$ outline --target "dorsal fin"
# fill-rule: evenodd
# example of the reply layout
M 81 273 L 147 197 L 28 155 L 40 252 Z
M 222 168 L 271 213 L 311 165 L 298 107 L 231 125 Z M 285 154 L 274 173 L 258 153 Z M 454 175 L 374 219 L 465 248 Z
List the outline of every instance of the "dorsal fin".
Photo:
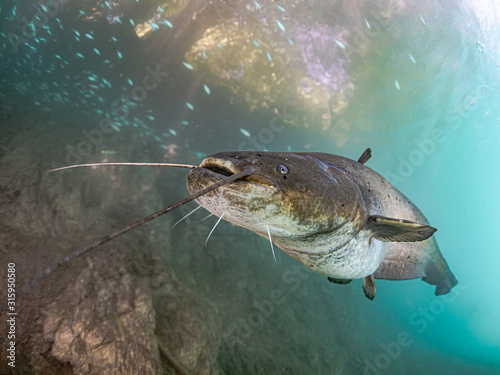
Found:
M 363 153 L 358 160 L 358 162 L 363 164 L 367 162 L 371 157 L 372 156 L 370 147 L 369 149 L 368 147 Z

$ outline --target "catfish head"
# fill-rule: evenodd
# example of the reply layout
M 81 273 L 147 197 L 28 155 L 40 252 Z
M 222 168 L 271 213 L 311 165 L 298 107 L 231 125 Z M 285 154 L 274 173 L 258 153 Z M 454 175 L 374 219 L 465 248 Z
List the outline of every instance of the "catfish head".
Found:
M 364 226 L 368 218 L 363 198 L 359 187 L 348 174 L 331 163 L 325 162 L 307 154 L 268 152 L 225 152 L 212 155 L 203 160 L 199 167 L 191 170 L 187 177 L 187 188 L 191 194 L 236 173 L 249 169 L 252 175 L 234 181 L 196 199 L 201 206 L 217 216 L 224 215 L 224 219 L 264 237 L 271 233 L 273 242 L 283 249 L 306 251 L 312 253 L 321 253 L 343 245 L 351 240 Z

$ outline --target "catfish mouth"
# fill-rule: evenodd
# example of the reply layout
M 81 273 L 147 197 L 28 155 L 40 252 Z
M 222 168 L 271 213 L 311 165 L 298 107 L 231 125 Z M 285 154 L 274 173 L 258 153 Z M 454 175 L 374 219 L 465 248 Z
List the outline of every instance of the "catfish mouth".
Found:
M 213 174 L 220 176 L 228 177 L 240 172 L 235 167 L 232 163 L 226 160 L 220 159 L 214 159 L 208 158 L 203 160 L 199 167 L 205 169 L 209 171 Z M 242 182 L 256 185 L 263 188 L 277 190 L 275 183 L 270 179 L 264 176 L 257 174 L 253 174 L 234 181 L 232 183 Z
M 234 172 L 228 168 L 227 167 L 215 164 L 209 164 L 205 165 L 200 165 L 200 167 L 207 169 L 213 172 L 214 173 L 222 175 L 228 177 L 235 174 L 237 172 Z

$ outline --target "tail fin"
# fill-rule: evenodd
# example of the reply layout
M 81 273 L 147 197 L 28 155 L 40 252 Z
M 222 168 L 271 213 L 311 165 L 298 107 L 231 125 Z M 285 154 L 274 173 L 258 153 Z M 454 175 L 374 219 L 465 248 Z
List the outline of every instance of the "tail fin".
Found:
M 452 288 L 457 285 L 458 282 L 438 248 L 436 240 L 433 238 L 420 242 L 392 242 L 387 244 L 387 252 L 382 263 L 374 274 L 375 279 L 404 280 L 420 278 L 424 281 L 436 287 L 435 293 L 437 296 L 449 293 Z
M 422 280 L 432 285 L 436 285 L 435 295 L 438 296 L 446 294 L 450 292 L 453 287 L 457 285 L 458 281 L 454 275 L 451 271 L 446 261 L 439 252 L 439 257 L 435 257 L 434 259 L 431 259 L 425 268 L 425 277 L 422 278 Z

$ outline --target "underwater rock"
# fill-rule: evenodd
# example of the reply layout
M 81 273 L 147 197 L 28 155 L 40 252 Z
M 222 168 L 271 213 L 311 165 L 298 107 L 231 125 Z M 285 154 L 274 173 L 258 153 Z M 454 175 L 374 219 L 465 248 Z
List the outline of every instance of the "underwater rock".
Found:
M 69 286 L 74 300 L 51 304 L 42 312 L 45 316 L 42 320 L 44 341 L 51 344 L 47 354 L 62 363 L 70 363 L 74 374 L 89 374 L 93 373 L 118 374 L 130 373 L 157 374 L 159 365 L 157 343 L 154 335 L 155 323 L 155 316 L 150 296 L 145 289 L 132 285 L 129 274 L 124 274 L 121 278 L 106 280 L 106 276 L 87 268 L 81 273 L 75 286 Z M 67 310 L 68 304 L 71 309 L 67 314 L 56 314 L 51 311 Z
M 116 242 L 63 267 L 16 301 L 19 318 L 16 334 L 16 367 L 12 373 L 4 355 L 0 360 L 0 373 L 46 374 L 139 374 L 178 373 L 184 368 L 186 373 L 211 374 L 217 367 L 212 357 L 220 341 L 219 324 L 212 308 L 177 281 L 175 274 L 166 264 L 160 249 L 169 248 L 170 236 L 161 224 L 152 223 L 145 232 L 135 234 L 128 241 Z M 67 152 L 61 145 L 74 143 L 82 134 L 66 125 L 62 117 L 53 116 L 54 122 L 37 118 L 37 114 L 27 110 L 25 116 L 10 122 L 12 128 L 2 127 L 0 136 L 8 148 L 8 152 L 0 153 L 1 172 L 0 177 L 0 256 L 16 264 L 16 283 L 18 290 L 30 279 L 55 261 L 94 239 L 98 233 L 104 234 L 146 211 L 150 213 L 163 205 L 160 195 L 147 187 L 155 185 L 156 174 L 150 170 L 133 171 L 136 178 L 127 186 L 120 184 L 120 176 L 127 171 L 86 171 L 85 177 L 70 173 L 61 177 L 46 173 L 54 161 L 64 161 Z M 130 142 L 126 151 L 132 156 L 137 146 Z M 124 202 L 119 208 L 111 199 L 112 195 Z M 113 137 L 115 142 L 125 142 L 120 132 Z M 1 288 L 0 299 L 5 302 L 7 290 Z M 1 332 L 8 332 L 4 318 L 0 325 Z

